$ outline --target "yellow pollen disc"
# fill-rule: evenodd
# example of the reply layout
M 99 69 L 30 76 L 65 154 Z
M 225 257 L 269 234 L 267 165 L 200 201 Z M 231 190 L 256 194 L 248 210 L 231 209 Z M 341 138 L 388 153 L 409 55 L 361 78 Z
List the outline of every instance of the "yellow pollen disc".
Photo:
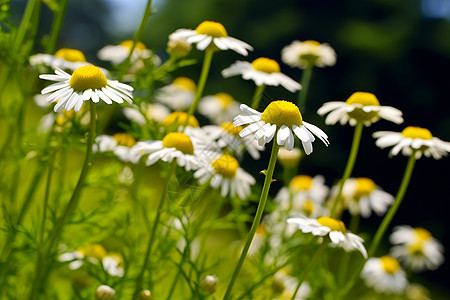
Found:
M 90 65 L 84 66 L 79 68 L 74 71 L 69 82 L 71 87 L 77 92 L 81 92 L 90 89 L 100 89 L 107 86 L 107 78 L 99 68 L 95 66 Z
M 389 256 L 384 256 L 379 258 L 382 264 L 383 269 L 386 273 L 393 274 L 394 274 L 401 269 L 400 265 L 397 260 Z
M 283 125 L 290 127 L 293 125 L 298 125 L 296 126 L 302 125 L 302 117 L 300 112 L 298 108 L 294 103 L 283 100 L 279 100 L 277 101 L 273 101 L 266 107 L 260 119 L 266 123 L 274 124 L 278 126 L 276 127 L 281 127 Z
M 317 41 L 313 40 L 305 40 L 307 41 L 303 41 L 302 43 L 307 45 L 310 46 L 317 47 L 321 45 L 321 43 Z
M 295 193 L 302 191 L 308 190 L 310 189 L 312 185 L 313 179 L 311 176 L 305 175 L 298 175 L 294 177 L 290 180 L 289 186 L 290 190 Z
M 407 249 L 410 255 L 413 256 L 419 257 L 424 255 L 423 250 L 423 242 L 419 242 L 421 241 L 415 243 L 407 245 Z
M 98 244 L 91 244 L 93 245 L 89 245 L 79 248 L 77 251 L 81 253 L 86 257 L 91 257 L 99 259 L 103 258 L 106 254 L 106 250 L 102 245 Z
M 417 227 L 418 228 L 414 228 L 413 230 L 419 240 L 419 241 L 424 242 L 432 238 L 432 237 L 431 233 L 427 230 L 423 228 Z
M 227 32 L 225 28 L 221 23 L 210 21 L 205 21 L 198 25 L 196 29 L 195 29 L 198 34 L 202 34 L 218 38 L 221 37 L 226 37 L 228 36 Z
M 189 91 L 195 92 L 196 90 L 196 85 L 194 81 L 189 78 L 181 76 L 182 77 L 177 77 L 177 78 L 173 80 L 172 85 L 175 85 Z
M 278 63 L 275 60 L 263 57 L 254 60 L 251 64 L 254 69 L 258 71 L 270 74 L 273 73 L 279 73 L 280 71 L 280 67 Z
M 366 196 L 370 194 L 376 189 L 376 185 L 372 179 L 364 177 L 360 177 L 355 179 L 356 185 L 355 198 L 359 198 L 363 196 Z
M 170 148 L 175 148 L 185 154 L 194 154 L 194 150 L 193 145 L 191 140 L 188 136 L 183 133 L 179 132 L 172 132 L 170 133 L 169 133 L 163 138 L 162 143 L 163 147 Z
M 133 43 L 133 41 L 131 40 L 126 40 L 122 42 L 118 45 L 128 48 L 128 50 L 131 50 Z M 142 42 L 138 41 L 137 43 L 136 41 L 135 49 L 142 50 L 143 50 L 147 49 L 145 45 Z
M 321 217 L 316 221 L 320 224 L 329 228 L 333 231 L 337 231 L 341 232 L 345 234 L 346 232 L 346 228 L 343 222 L 339 220 L 328 217 Z
M 415 139 L 416 138 L 424 140 L 429 140 L 433 138 L 431 132 L 427 129 L 419 127 L 409 126 L 405 128 L 401 133 L 404 137 L 409 138 Z
M 175 124 L 178 126 L 184 125 L 186 121 L 187 117 L 187 113 L 185 112 L 177 111 L 172 113 L 164 119 L 163 124 L 165 127 L 169 127 L 174 125 Z M 189 120 L 187 125 L 191 127 L 199 127 L 199 125 L 198 121 L 195 117 L 191 115 L 189 118 Z
M 305 214 L 309 216 L 310 215 L 313 213 L 314 207 L 314 203 L 310 200 L 306 200 L 304 204 L 303 210 Z
M 239 136 L 240 131 L 244 130 L 243 129 L 243 126 L 237 126 L 235 127 L 232 122 L 226 122 L 222 124 L 221 123 L 220 127 L 230 134 L 234 135 L 235 136 Z
M 355 104 L 359 104 L 363 106 L 380 106 L 380 104 L 378 100 L 374 94 L 366 92 L 355 92 L 347 99 L 346 103 L 350 105 Z
M 215 97 L 219 100 L 221 105 L 222 105 L 222 108 L 226 108 L 230 106 L 235 100 L 234 99 L 230 94 L 221 92 L 223 93 L 219 93 L 215 94 Z
M 80 50 L 67 48 L 61 48 L 56 52 L 54 56 L 65 60 L 71 62 L 86 62 L 86 59 L 84 55 Z
M 130 148 L 134 146 L 136 143 L 136 142 L 135 138 L 128 134 L 124 133 L 117 133 L 113 135 L 113 137 L 117 143 L 117 144 L 121 146 L 125 146 Z
M 226 178 L 234 178 L 236 174 L 239 164 L 237 160 L 233 157 L 227 154 L 223 154 L 222 156 L 214 160 L 211 164 L 216 174 L 219 174 Z

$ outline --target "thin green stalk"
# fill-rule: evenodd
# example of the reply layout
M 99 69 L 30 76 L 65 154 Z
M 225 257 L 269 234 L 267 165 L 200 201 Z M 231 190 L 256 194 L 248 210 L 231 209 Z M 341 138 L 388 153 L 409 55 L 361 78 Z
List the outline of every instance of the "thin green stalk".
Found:
M 20 49 L 24 41 L 26 34 L 27 30 L 29 29 L 32 24 L 31 20 L 33 16 L 34 10 L 36 9 L 40 2 L 40 0 L 29 0 L 27 4 L 20 24 L 16 34 L 15 39 L 13 46 L 13 49 L 18 52 Z
M 352 254 L 351 252 L 345 252 L 347 251 L 343 252 L 341 260 L 339 269 L 338 278 L 337 278 L 341 285 L 345 281 L 350 263 L 350 259 Z M 358 229 L 360 220 L 360 213 L 351 216 L 351 217 L 349 229 L 352 233 L 356 233 Z
M 258 109 L 260 104 L 260 102 L 262 98 L 263 93 L 265 89 L 266 85 L 262 84 L 264 85 L 258 86 L 256 87 L 253 98 L 252 97 L 251 107 L 254 109 Z
M 48 169 L 47 179 L 45 192 L 43 206 L 43 210 L 42 219 L 39 238 L 39 242 L 40 248 L 44 248 L 45 224 L 46 222 L 48 201 L 50 194 L 51 187 L 51 183 L 54 166 L 55 153 L 52 154 L 50 158 Z
M 58 9 L 55 13 L 54 15 L 54 19 L 52 25 L 48 42 L 47 41 L 46 53 L 51 54 L 55 52 L 57 42 L 61 29 L 65 14 L 67 6 L 68 0 L 61 0 L 59 4 Z
M 294 292 L 290 300 L 294 300 L 303 282 L 306 280 L 307 276 L 316 263 L 317 263 L 328 244 L 328 242 L 324 240 L 317 251 L 309 263 L 303 271 L 299 278 L 298 283 Z
M 274 141 L 272 146 L 272 150 L 264 183 L 256 213 L 247 239 L 243 249 L 238 263 L 235 268 L 231 279 L 228 286 L 225 294 L 223 300 L 227 300 L 231 298 L 231 293 L 235 282 L 242 267 L 247 254 L 254 236 L 259 225 L 263 214 L 271 183 L 277 159 L 279 149 L 279 145 Z
M 310 82 L 312 75 L 312 71 L 314 67 L 314 63 L 309 63 L 307 67 L 303 72 L 301 82 L 302 88 L 299 92 L 298 101 L 298 106 L 300 110 L 300 111 L 304 112 L 305 110 L 305 105 Z
M 172 177 L 173 177 L 176 169 L 177 163 L 175 159 L 171 164 L 170 169 L 168 175 L 166 179 L 166 183 L 163 189 L 158 205 L 155 218 L 153 222 L 148 244 L 145 255 L 143 263 L 139 274 L 137 278 L 136 277 L 136 282 L 135 289 L 133 294 L 132 299 L 137 299 L 140 292 L 142 290 L 143 278 L 149 262 L 152 252 L 156 236 L 156 233 L 160 218 L 162 214 L 162 209 L 166 200 L 170 182 Z
M 336 212 L 337 204 L 339 203 L 342 193 L 343 188 L 346 181 L 350 176 L 353 170 L 357 155 L 359 147 L 362 134 L 363 126 L 363 122 L 358 122 L 355 128 L 353 139 L 349 156 L 344 172 L 343 176 L 340 181 L 338 193 L 333 201 L 332 207 L 330 211 L 330 216 L 333 218 Z
M 212 59 L 215 50 L 208 48 L 207 48 L 205 52 L 205 54 L 202 68 L 195 96 L 192 104 L 189 109 L 185 123 L 183 127 L 185 128 L 188 125 L 190 116 L 192 116 L 195 112 L 198 105 L 198 103 L 203 93 L 204 87 L 205 87 L 209 72 Z

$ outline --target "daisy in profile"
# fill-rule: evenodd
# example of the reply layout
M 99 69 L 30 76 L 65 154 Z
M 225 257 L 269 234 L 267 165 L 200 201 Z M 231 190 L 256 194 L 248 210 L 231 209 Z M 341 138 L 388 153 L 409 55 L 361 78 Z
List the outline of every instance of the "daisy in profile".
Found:
M 432 157 L 437 160 L 442 158 L 443 156 L 447 156 L 450 151 L 450 143 L 443 141 L 438 138 L 433 136 L 429 130 L 424 128 L 412 126 L 409 126 L 400 132 L 381 131 L 373 133 L 373 137 L 376 138 L 376 145 L 383 149 L 387 147 L 393 147 L 390 152 L 391 157 L 401 153 L 405 156 L 410 156 L 414 154 L 416 159 L 422 158 L 422 154 L 427 157 Z
M 171 112 L 167 107 L 162 104 L 156 103 L 149 103 L 141 102 L 141 109 L 134 107 L 125 107 L 123 110 L 125 117 L 129 120 L 137 124 L 143 126 L 147 124 L 147 120 L 154 120 L 161 123 L 168 117 Z
M 378 121 L 380 118 L 399 124 L 403 123 L 402 112 L 399 110 L 389 106 L 381 106 L 377 98 L 374 94 L 366 92 L 355 92 L 344 102 L 340 101 L 334 101 L 325 103 L 318 109 L 317 113 L 322 116 L 328 114 L 325 120 L 326 125 L 335 125 L 338 121 L 341 125 L 345 125 L 347 122 L 352 126 L 354 126 L 360 122 L 369 127 L 373 123 Z
M 222 74 L 225 78 L 237 75 L 241 75 L 244 80 L 253 80 L 257 86 L 267 85 L 272 86 L 282 86 L 291 92 L 295 92 L 301 89 L 301 85 L 286 75 L 281 73 L 279 64 L 275 60 L 263 57 L 259 57 L 252 62 L 238 61 L 222 71 Z
M 185 77 L 176 77 L 172 83 L 161 88 L 156 92 L 155 99 L 160 102 L 168 106 L 172 109 L 181 111 L 185 110 L 191 106 L 193 102 L 195 95 L 196 89 L 196 85 L 194 81 L 189 78 Z
M 117 133 L 112 136 L 106 135 L 101 135 L 97 136 L 95 140 L 96 144 L 94 144 L 93 148 L 96 153 L 96 151 L 103 152 L 112 152 L 121 160 L 125 162 L 132 161 L 136 160 L 131 158 L 131 149 L 136 143 L 135 138 L 128 134 L 124 133 Z
M 172 34 L 169 38 L 167 45 L 167 52 L 170 56 L 172 59 L 176 59 L 186 57 L 190 52 L 192 48 L 190 43 L 188 43 L 186 38 L 182 37 L 173 37 Z
M 57 81 L 57 82 L 45 88 L 40 93 L 45 94 L 52 93 L 47 97 L 47 102 L 52 103 L 58 101 L 54 108 L 55 113 L 64 109 L 68 111 L 73 109 L 78 112 L 81 109 L 83 102 L 92 99 L 93 103 L 98 103 L 100 99 L 108 104 L 112 104 L 112 101 L 119 103 L 123 103 L 125 99 L 130 105 L 132 102 L 132 87 L 114 80 L 108 80 L 102 71 L 98 67 L 91 65 L 87 65 L 77 69 L 70 75 L 57 67 L 55 70 L 55 75 L 40 75 L 39 77 L 46 80 Z
M 239 107 L 240 103 L 235 100 L 231 95 L 227 93 L 222 92 L 214 95 L 206 96 L 201 99 L 199 103 L 198 110 L 201 114 L 207 117 L 215 124 L 221 124 L 225 122 L 230 122 L 240 111 Z
M 208 163 L 204 164 L 194 173 L 194 177 L 198 179 L 199 183 L 203 184 L 210 180 L 211 187 L 221 190 L 221 196 L 224 197 L 229 195 L 231 197 L 237 196 L 242 199 L 246 199 L 251 193 L 251 185 L 254 185 L 256 182 L 254 178 L 240 167 L 238 161 L 233 156 L 226 154 L 218 154 L 215 156 L 208 155 Z
M 296 148 L 291 149 L 293 150 L 288 150 L 284 147 L 280 147 L 278 154 L 278 161 L 283 168 L 296 168 L 300 162 L 302 155 L 301 151 Z
M 292 67 L 297 67 L 302 69 L 306 69 L 309 65 L 314 66 L 320 67 L 331 66 L 335 65 L 336 61 L 336 53 L 332 47 L 325 43 L 322 44 L 316 41 L 312 40 L 307 40 L 303 42 L 296 40 L 289 45 L 283 48 L 281 54 L 281 58 L 284 63 Z
M 121 63 L 128 57 L 131 50 L 133 44 L 133 40 L 126 40 L 117 45 L 107 45 L 98 51 L 97 55 L 99 59 L 110 62 L 114 65 L 117 65 Z M 136 44 L 131 57 L 131 62 L 133 63 L 141 59 L 147 59 L 152 57 L 152 53 L 142 42 L 138 41 Z M 158 56 L 153 56 L 155 65 L 160 64 L 160 60 Z
M 444 248 L 440 242 L 432 236 L 428 230 L 419 227 L 415 228 L 405 225 L 394 227 L 393 232 L 389 238 L 391 243 L 394 245 L 391 249 L 391 255 L 396 258 L 414 271 L 418 272 L 426 270 L 436 270 L 444 261 Z
M 315 140 L 314 133 L 324 144 L 328 146 L 328 136 L 318 127 L 302 120 L 302 116 L 297 106 L 291 102 L 283 100 L 278 100 L 270 103 L 262 113 L 251 108 L 244 104 L 240 105 L 241 114 L 235 117 L 233 124 L 236 126 L 249 125 L 240 132 L 240 137 L 245 137 L 254 133 L 254 138 L 261 145 L 268 143 L 275 137 L 278 145 L 285 145 L 287 150 L 292 150 L 294 146 L 294 133 L 301 141 L 306 154 L 309 155 L 313 150 L 312 144 Z
M 208 48 L 224 50 L 232 50 L 242 55 L 247 56 L 248 54 L 248 50 L 252 51 L 253 47 L 246 43 L 235 38 L 229 36 L 225 28 L 221 23 L 210 21 L 204 21 L 197 26 L 195 30 L 187 29 L 179 29 L 170 35 L 169 39 L 185 38 L 188 44 L 197 44 L 196 46 L 198 50 L 202 51 Z
M 342 192 L 343 203 L 345 208 L 347 208 L 352 215 L 360 215 L 365 218 L 370 217 L 373 210 L 379 217 L 385 214 L 388 208 L 394 202 L 394 196 L 384 191 L 378 187 L 372 179 L 365 177 L 360 177 L 358 178 L 350 178 L 346 180 Z
M 40 53 L 29 57 L 30 65 L 34 66 L 43 65 L 51 67 L 55 69 L 56 68 L 72 70 L 72 71 L 76 69 L 86 65 L 91 65 L 86 60 L 85 56 L 82 51 L 76 49 L 66 48 L 61 48 L 53 55 Z
M 197 119 L 193 116 L 192 115 L 188 116 L 189 115 L 185 112 L 179 111 L 175 111 L 170 114 L 163 120 L 162 124 L 164 128 L 167 128 L 182 129 L 184 125 L 195 128 L 199 127 L 199 123 Z
M 385 256 L 378 258 L 371 258 L 366 262 L 362 271 L 361 276 L 364 280 L 367 286 L 374 288 L 378 293 L 394 293 L 399 294 L 403 292 L 408 285 L 408 281 L 406 277 L 406 273 L 402 270 L 398 261 L 394 258 L 390 256 Z
M 297 225 L 300 230 L 304 233 L 311 233 L 316 236 L 324 237 L 328 237 L 332 245 L 342 247 L 346 251 L 358 250 L 367 259 L 367 253 L 362 243 L 363 239 L 352 233 L 348 232 L 343 222 L 339 220 L 324 216 L 317 219 L 309 218 L 302 216 L 295 218 L 288 218 L 287 223 Z

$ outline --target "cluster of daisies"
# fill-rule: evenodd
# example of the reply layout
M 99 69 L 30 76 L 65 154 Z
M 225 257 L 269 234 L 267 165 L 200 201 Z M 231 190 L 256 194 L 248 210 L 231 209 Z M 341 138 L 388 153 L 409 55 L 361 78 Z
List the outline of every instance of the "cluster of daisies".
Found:
M 61 49 L 54 55 L 36 55 L 30 59 L 30 64 L 50 66 L 55 69 L 55 75 L 41 75 L 40 78 L 57 82 L 43 89 L 41 94 L 49 94 L 46 100 L 50 103 L 57 102 L 53 111 L 81 111 L 84 101 L 112 103 L 128 103 L 123 112 L 130 122 L 139 126 L 154 126 L 161 138 L 143 141 L 126 133 L 96 136 L 95 152 L 111 152 L 125 163 L 152 165 L 158 162 L 175 163 L 187 172 L 191 172 L 200 185 L 206 185 L 219 190 L 222 197 L 248 198 L 257 180 L 240 166 L 239 159 L 248 153 L 253 159 L 259 159 L 267 144 L 273 142 L 282 147 L 278 155 L 281 164 L 299 160 L 298 143 L 307 155 L 313 153 L 313 142 L 318 138 L 325 146 L 329 146 L 328 135 L 318 127 L 305 121 L 298 107 L 290 101 L 280 100 L 270 102 L 262 112 L 258 111 L 259 101 L 256 96 L 250 106 L 239 102 L 225 91 L 201 97 L 197 111 L 211 121 L 212 125 L 201 126 L 196 117 L 186 112 L 195 102 L 197 85 L 191 78 L 175 77 L 170 83 L 156 90 L 152 101 L 133 102 L 133 87 L 109 78 L 111 73 L 87 62 L 80 50 Z M 278 209 L 266 216 L 259 234 L 263 237 L 270 235 L 269 243 L 274 250 L 286 239 L 299 232 L 317 237 L 318 241 L 349 251 L 358 250 L 367 260 L 367 253 L 362 238 L 348 230 L 342 221 L 330 215 L 330 201 L 337 193 L 337 187 L 328 188 L 322 176 L 295 175 L 274 197 Z M 362 275 L 368 285 L 381 292 L 401 292 L 408 284 L 400 263 L 415 270 L 434 269 L 443 263 L 442 246 L 427 230 L 403 226 L 395 229 L 390 239 L 394 246 L 389 256 L 368 259 Z M 321 116 L 327 115 L 324 122 L 328 125 L 344 124 L 369 126 L 382 118 L 400 125 L 403 121 L 401 110 L 388 106 L 382 106 L 374 93 L 356 92 L 345 101 L 326 102 L 317 112 Z M 195 43 L 197 50 L 206 51 L 232 50 L 246 57 L 253 49 L 249 44 L 229 36 L 223 25 L 217 22 L 205 21 L 194 30 L 180 29 L 170 35 L 167 50 L 172 60 L 186 57 Z M 418 158 L 422 155 L 439 159 L 450 152 L 450 144 L 434 137 L 427 129 L 409 126 L 401 132 L 377 132 L 373 134 L 380 148 L 392 147 L 391 155 L 401 154 Z M 338 211 L 367 218 L 374 214 L 383 216 L 395 198 L 377 186 L 371 178 L 348 178 L 343 187 Z M 294 94 L 303 87 L 283 73 L 278 62 L 262 56 L 252 61 L 237 61 L 221 72 L 224 77 L 240 75 L 244 80 L 253 80 L 259 93 L 266 86 L 281 86 Z M 333 66 L 336 61 L 336 54 L 330 46 L 313 41 L 295 41 L 281 50 L 281 58 L 288 66 L 301 68 Z M 142 44 L 126 41 L 118 45 L 108 46 L 99 51 L 98 57 L 116 66 L 129 58 L 130 68 L 128 79 L 150 61 L 155 66 L 164 67 L 159 58 Z M 70 261 L 71 268 L 79 267 L 84 261 L 94 262 L 105 258 L 104 254 L 89 256 L 85 250 L 77 250 L 60 255 L 60 261 Z M 283 275 L 281 280 L 277 275 L 277 281 L 291 287 L 292 278 Z M 301 289 L 308 295 L 309 286 L 305 282 Z M 257 252 L 257 238 L 251 250 Z M 116 263 L 114 272 L 120 272 Z

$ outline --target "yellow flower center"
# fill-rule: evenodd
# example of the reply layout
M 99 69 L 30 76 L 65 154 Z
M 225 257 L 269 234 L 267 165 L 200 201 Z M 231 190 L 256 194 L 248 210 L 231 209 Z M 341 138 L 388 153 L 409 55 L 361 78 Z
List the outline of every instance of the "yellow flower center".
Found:
M 423 250 L 423 246 L 428 240 L 432 238 L 432 237 L 431 233 L 427 230 L 423 228 L 414 228 L 413 231 L 416 235 L 416 239 L 412 244 L 408 245 L 407 249 L 412 256 L 422 256 L 424 255 Z
M 235 136 L 239 136 L 240 131 L 242 131 L 244 127 L 242 126 L 237 126 L 235 127 L 232 122 L 226 122 L 222 124 L 221 123 L 220 127 L 230 134 Z
M 219 101 L 222 107 L 223 108 L 227 108 L 235 101 L 233 97 L 230 94 L 221 92 L 222 93 L 219 93 L 215 94 L 215 96 Z
M 228 36 L 227 32 L 225 28 L 221 23 L 210 21 L 205 21 L 198 25 L 196 29 L 195 29 L 198 34 L 202 34 L 218 38 L 221 37 L 226 37 Z
M 106 254 L 106 250 L 102 245 L 98 244 L 91 244 L 93 245 L 89 245 L 79 248 L 77 251 L 81 253 L 86 257 L 91 257 L 99 259 L 103 258 Z
M 313 201 L 309 200 L 307 200 L 304 202 L 303 211 L 307 216 L 308 216 L 312 214 L 314 209 L 314 205 Z
M 117 144 L 121 146 L 125 146 L 130 148 L 134 146 L 136 143 L 136 142 L 135 138 L 128 134 L 124 133 L 117 133 L 113 135 L 113 137 L 117 143 Z
M 196 88 L 196 85 L 194 81 L 189 78 L 181 76 L 182 77 L 177 77 L 177 78 L 173 80 L 172 85 L 175 85 L 189 91 L 195 92 Z
M 400 265 L 397 260 L 389 256 L 382 256 L 384 257 L 380 257 L 383 269 L 386 273 L 393 274 L 394 274 L 401 269 Z
M 118 45 L 128 48 L 128 50 L 131 50 L 133 43 L 133 41 L 131 40 L 126 40 L 122 42 Z M 145 45 L 142 42 L 138 41 L 137 41 L 135 45 L 135 49 L 139 50 L 143 50 L 147 49 Z
M 362 106 L 381 106 L 378 100 L 374 94 L 366 92 L 355 92 L 347 99 L 346 103 L 349 105 L 355 105 L 354 110 L 348 113 L 350 117 L 358 121 L 363 122 L 370 121 L 378 116 L 378 111 L 373 111 L 367 112 L 363 111 Z
M 283 125 L 290 127 L 293 125 L 302 125 L 302 116 L 297 106 L 291 102 L 283 100 L 279 100 L 277 101 L 273 101 L 266 107 L 260 119 L 266 123 L 274 124 L 278 126 L 276 127 L 281 127 Z
M 308 190 L 310 189 L 312 185 L 313 179 L 311 176 L 305 175 L 298 175 L 294 177 L 290 180 L 289 186 L 290 190 L 294 193 L 296 193 L 302 191 Z
M 308 46 L 315 47 L 317 47 L 321 45 L 320 42 L 313 40 L 305 40 L 307 41 L 303 41 L 302 43 Z
M 278 63 L 275 60 L 263 57 L 259 58 L 258 58 L 251 63 L 252 67 L 256 70 L 262 72 L 270 74 L 273 73 L 279 73 L 280 71 L 280 67 Z
M 404 137 L 409 138 L 415 139 L 416 138 L 424 140 L 429 140 L 433 138 L 431 132 L 427 129 L 419 127 L 409 126 L 405 128 L 401 133 Z
M 107 85 L 107 78 L 99 68 L 95 66 L 90 65 L 84 66 L 79 68 L 74 71 L 69 82 L 71 87 L 77 92 L 81 92 L 90 89 L 101 89 Z
M 56 52 L 54 56 L 65 60 L 71 62 L 86 62 L 86 59 L 84 55 L 80 50 L 67 48 L 61 48 Z
M 363 177 L 359 178 L 355 178 L 356 184 L 355 198 L 359 198 L 363 196 L 366 196 L 370 194 L 376 189 L 376 185 L 373 180 L 369 178 Z
M 431 233 L 427 230 L 423 228 L 417 227 L 419 228 L 414 228 L 413 230 L 419 240 L 419 241 L 423 242 L 427 241 L 432 238 L 432 237 Z
M 341 232 L 345 234 L 346 232 L 346 228 L 343 222 L 339 220 L 323 216 L 325 217 L 321 217 L 316 221 L 320 224 L 329 228 L 333 231 L 337 231 Z
M 223 154 L 222 156 L 214 160 L 211 164 L 216 174 L 219 174 L 226 178 L 234 178 L 236 174 L 239 164 L 237 160 L 234 157 L 227 154 Z
M 168 134 L 163 138 L 162 143 L 163 147 L 170 148 L 175 148 L 185 154 L 189 154 L 193 155 L 194 151 L 193 145 L 191 140 L 188 136 L 183 133 L 179 132 L 172 132 Z
M 185 112 L 177 111 L 172 113 L 164 119 L 163 124 L 165 127 L 169 127 L 174 125 L 175 124 L 178 126 L 184 125 L 186 121 L 188 114 Z M 199 125 L 198 121 L 195 117 L 191 115 L 189 118 L 188 124 L 187 125 L 191 127 L 199 127 Z

